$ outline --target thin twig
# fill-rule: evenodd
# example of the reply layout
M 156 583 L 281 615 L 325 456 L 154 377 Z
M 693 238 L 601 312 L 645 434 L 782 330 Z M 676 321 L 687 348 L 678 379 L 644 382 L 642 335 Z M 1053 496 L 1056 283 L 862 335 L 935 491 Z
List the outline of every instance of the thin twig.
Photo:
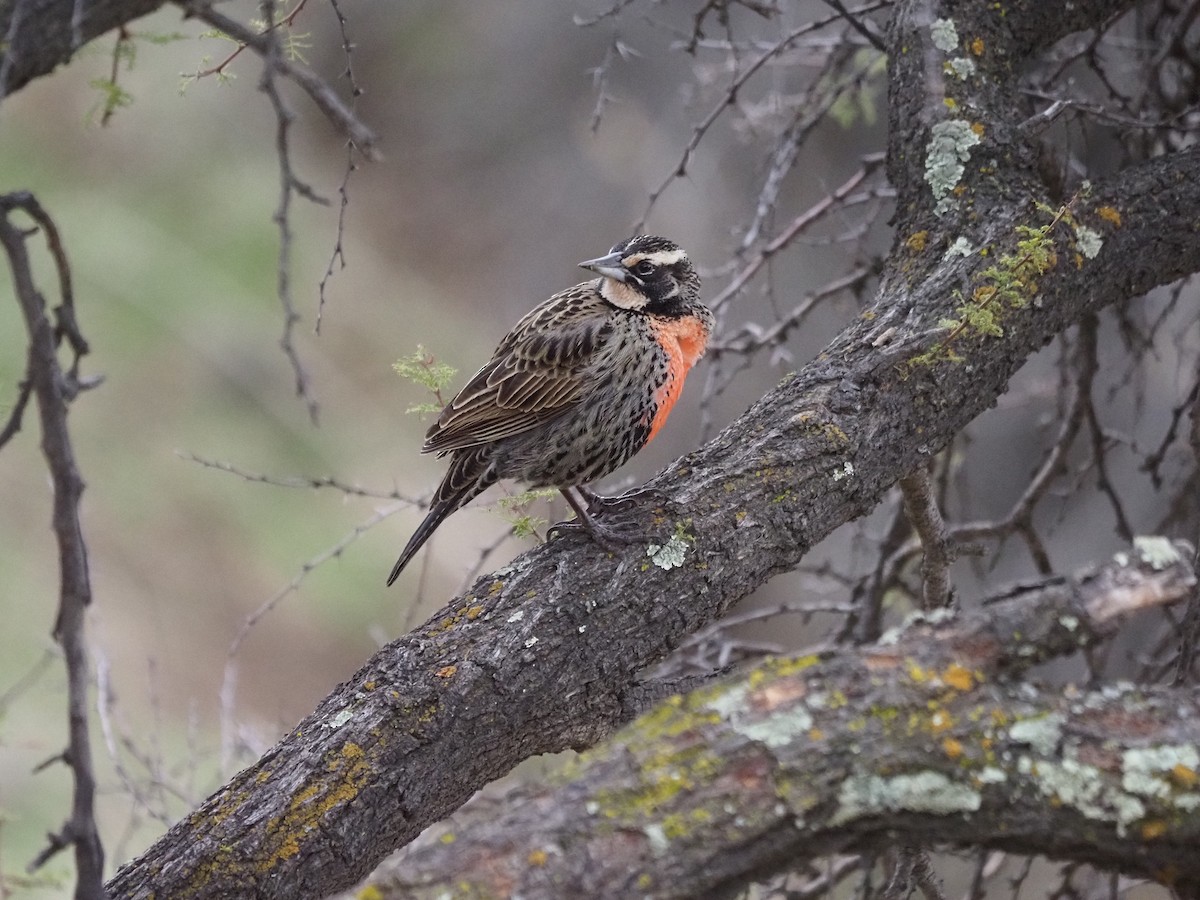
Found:
M 949 567 L 956 555 L 933 491 L 928 470 L 923 463 L 912 473 L 898 481 L 908 518 L 921 541 L 923 554 L 921 571 L 923 586 L 923 609 L 927 611 L 949 606 L 951 602 Z
M 389 491 L 366 488 L 344 482 L 332 476 L 291 476 L 285 477 L 247 471 L 225 462 L 209 460 L 188 452 L 176 451 L 179 457 L 207 468 L 235 476 L 249 482 L 295 489 L 331 489 L 348 496 L 387 500 L 401 501 L 414 506 L 424 506 L 428 503 L 400 494 L 396 488 Z
M 649 193 L 647 205 L 634 229 L 641 230 L 658 199 L 673 181 L 685 175 L 692 156 L 701 141 L 725 109 L 736 104 L 740 89 L 765 65 L 804 36 L 840 20 L 843 16 L 838 13 L 819 20 L 815 20 L 792 30 L 768 50 L 763 52 L 744 69 L 734 77 L 723 98 L 694 129 L 678 161 L 668 175 Z M 890 6 L 891 0 L 880 0 L 864 4 L 849 11 L 852 15 L 860 15 Z
M 379 138 L 363 123 L 324 80 L 309 70 L 294 64 L 286 58 L 281 57 L 274 60 L 273 67 L 302 88 L 334 126 L 367 158 L 374 161 L 380 158 L 376 146 Z M 272 54 L 272 45 L 277 43 L 277 36 L 270 33 L 258 33 L 216 10 L 211 3 L 203 0 L 174 0 L 188 15 L 194 16 L 254 50 L 265 59 Z
M 356 155 L 359 151 L 353 141 L 347 140 L 346 163 L 339 189 L 339 209 L 335 243 L 325 272 L 318 286 L 318 307 L 314 325 L 314 333 L 320 333 L 326 299 L 326 288 L 333 276 L 335 263 L 339 264 L 339 271 L 344 270 L 347 264 L 344 248 L 345 218 L 349 202 L 348 187 L 350 179 L 357 168 Z M 363 92 L 355 78 L 352 61 L 354 45 L 350 40 L 347 30 L 347 20 L 337 0 L 330 0 L 330 4 L 337 18 L 346 65 L 344 75 L 350 86 L 352 101 L 352 111 L 357 112 L 357 99 Z
M 795 217 L 788 227 L 768 243 L 746 265 L 742 267 L 730 282 L 710 303 L 710 307 L 719 309 L 741 290 L 775 254 L 782 250 L 829 211 L 844 202 L 866 178 L 881 166 L 885 156 L 880 152 L 864 158 L 862 167 L 833 192 L 810 206 L 807 210 Z

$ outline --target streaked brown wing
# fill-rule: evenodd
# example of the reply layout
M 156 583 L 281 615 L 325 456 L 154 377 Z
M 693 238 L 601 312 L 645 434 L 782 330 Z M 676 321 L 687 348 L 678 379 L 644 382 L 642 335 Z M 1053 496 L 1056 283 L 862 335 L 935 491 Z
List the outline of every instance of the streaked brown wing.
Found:
M 557 294 L 525 316 L 501 342 L 490 361 L 480 369 L 446 407 L 428 433 L 421 451 L 442 453 L 477 446 L 525 432 L 564 413 L 579 403 L 588 388 L 588 367 L 594 355 L 612 335 L 612 324 L 607 321 L 607 307 L 588 282 Z

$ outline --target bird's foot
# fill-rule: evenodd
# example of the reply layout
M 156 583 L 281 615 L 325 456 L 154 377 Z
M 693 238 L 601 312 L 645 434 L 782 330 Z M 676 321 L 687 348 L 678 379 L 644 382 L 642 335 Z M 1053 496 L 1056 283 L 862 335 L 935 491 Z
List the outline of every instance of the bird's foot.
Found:
M 594 514 L 600 512 L 617 512 L 629 509 L 632 505 L 644 503 L 663 504 L 667 502 L 667 496 L 656 488 L 641 487 L 633 488 L 619 495 L 610 497 L 604 496 L 583 486 L 577 486 L 576 489 L 586 502 L 588 512 Z
M 632 491 L 615 498 L 605 498 L 585 488 L 576 488 L 586 505 L 582 504 L 568 488 L 560 491 L 577 515 L 576 520 L 554 524 L 547 532 L 547 540 L 553 539 L 559 535 L 582 530 L 603 548 L 611 552 L 629 544 L 648 540 L 648 535 L 639 531 L 620 530 L 602 525 L 595 519 L 594 514 L 597 510 L 614 511 L 631 502 L 635 494 L 648 492 Z
M 551 526 L 547 532 L 547 540 L 551 540 L 563 535 L 575 533 L 584 533 L 606 551 L 614 552 L 627 545 L 649 540 L 649 536 L 641 532 L 619 530 L 611 527 L 603 526 L 590 516 L 557 523 Z

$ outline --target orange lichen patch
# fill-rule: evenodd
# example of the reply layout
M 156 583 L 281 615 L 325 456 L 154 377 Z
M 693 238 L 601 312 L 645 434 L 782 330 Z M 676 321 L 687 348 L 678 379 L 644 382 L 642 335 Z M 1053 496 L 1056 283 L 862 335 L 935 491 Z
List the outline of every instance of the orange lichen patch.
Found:
M 971 124 L 970 128 L 976 135 L 982 137 L 985 132 L 985 128 L 983 124 L 979 122 Z
M 457 665 L 449 665 L 443 667 L 436 671 L 435 675 L 440 678 L 447 679 L 451 678 L 457 671 Z
M 957 759 L 962 756 L 964 751 L 961 742 L 953 738 L 945 738 L 942 742 L 942 749 L 950 759 Z
M 921 252 L 925 250 L 928 237 L 928 230 L 922 230 L 910 235 L 906 241 L 906 246 L 911 250 L 915 252 Z
M 265 845 L 268 853 L 258 866 L 261 872 L 268 872 L 281 862 L 298 854 L 302 843 L 328 812 L 351 801 L 358 796 L 371 771 L 362 747 L 353 742 L 348 742 L 331 753 L 325 764 L 326 774 L 314 776 L 314 780 L 295 793 L 285 813 L 268 821 Z
M 981 56 L 985 49 L 985 41 L 980 37 L 976 37 L 969 43 L 969 48 L 972 54 L 976 56 Z
M 368 692 L 372 691 L 376 688 L 377 684 L 374 680 L 370 680 L 363 683 L 362 688 L 363 692 Z
M 1168 830 L 1166 822 L 1159 819 L 1152 819 L 1143 823 L 1140 829 L 1142 840 L 1153 840 L 1162 837 Z
M 824 732 L 819 728 L 813 727 L 809 732 L 809 739 L 814 742 L 822 741 L 824 738 Z
M 545 866 L 548 860 L 548 854 L 543 849 L 537 849 L 530 852 L 527 857 L 527 862 L 532 866 L 541 868 Z
M 946 685 L 959 691 L 968 691 L 974 686 L 974 677 L 970 671 L 957 663 L 951 663 L 941 674 L 941 679 Z
M 467 609 L 465 614 L 468 620 L 474 620 L 484 613 L 485 607 L 481 605 L 475 605 Z
M 1122 219 L 1118 210 L 1111 206 L 1101 206 L 1096 209 L 1097 216 L 1115 226 L 1120 227 L 1122 223 Z
M 1195 788 L 1200 781 L 1200 773 L 1182 763 L 1178 763 L 1171 769 L 1170 776 L 1172 782 L 1178 787 L 1189 790 Z

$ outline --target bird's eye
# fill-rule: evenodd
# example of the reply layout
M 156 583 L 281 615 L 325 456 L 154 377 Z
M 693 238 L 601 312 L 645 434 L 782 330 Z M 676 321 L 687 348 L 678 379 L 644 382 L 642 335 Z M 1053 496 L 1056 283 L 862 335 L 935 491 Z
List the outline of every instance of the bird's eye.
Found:
M 647 277 L 653 274 L 656 268 L 654 264 L 648 260 L 642 260 L 633 269 L 634 274 L 643 277 Z

